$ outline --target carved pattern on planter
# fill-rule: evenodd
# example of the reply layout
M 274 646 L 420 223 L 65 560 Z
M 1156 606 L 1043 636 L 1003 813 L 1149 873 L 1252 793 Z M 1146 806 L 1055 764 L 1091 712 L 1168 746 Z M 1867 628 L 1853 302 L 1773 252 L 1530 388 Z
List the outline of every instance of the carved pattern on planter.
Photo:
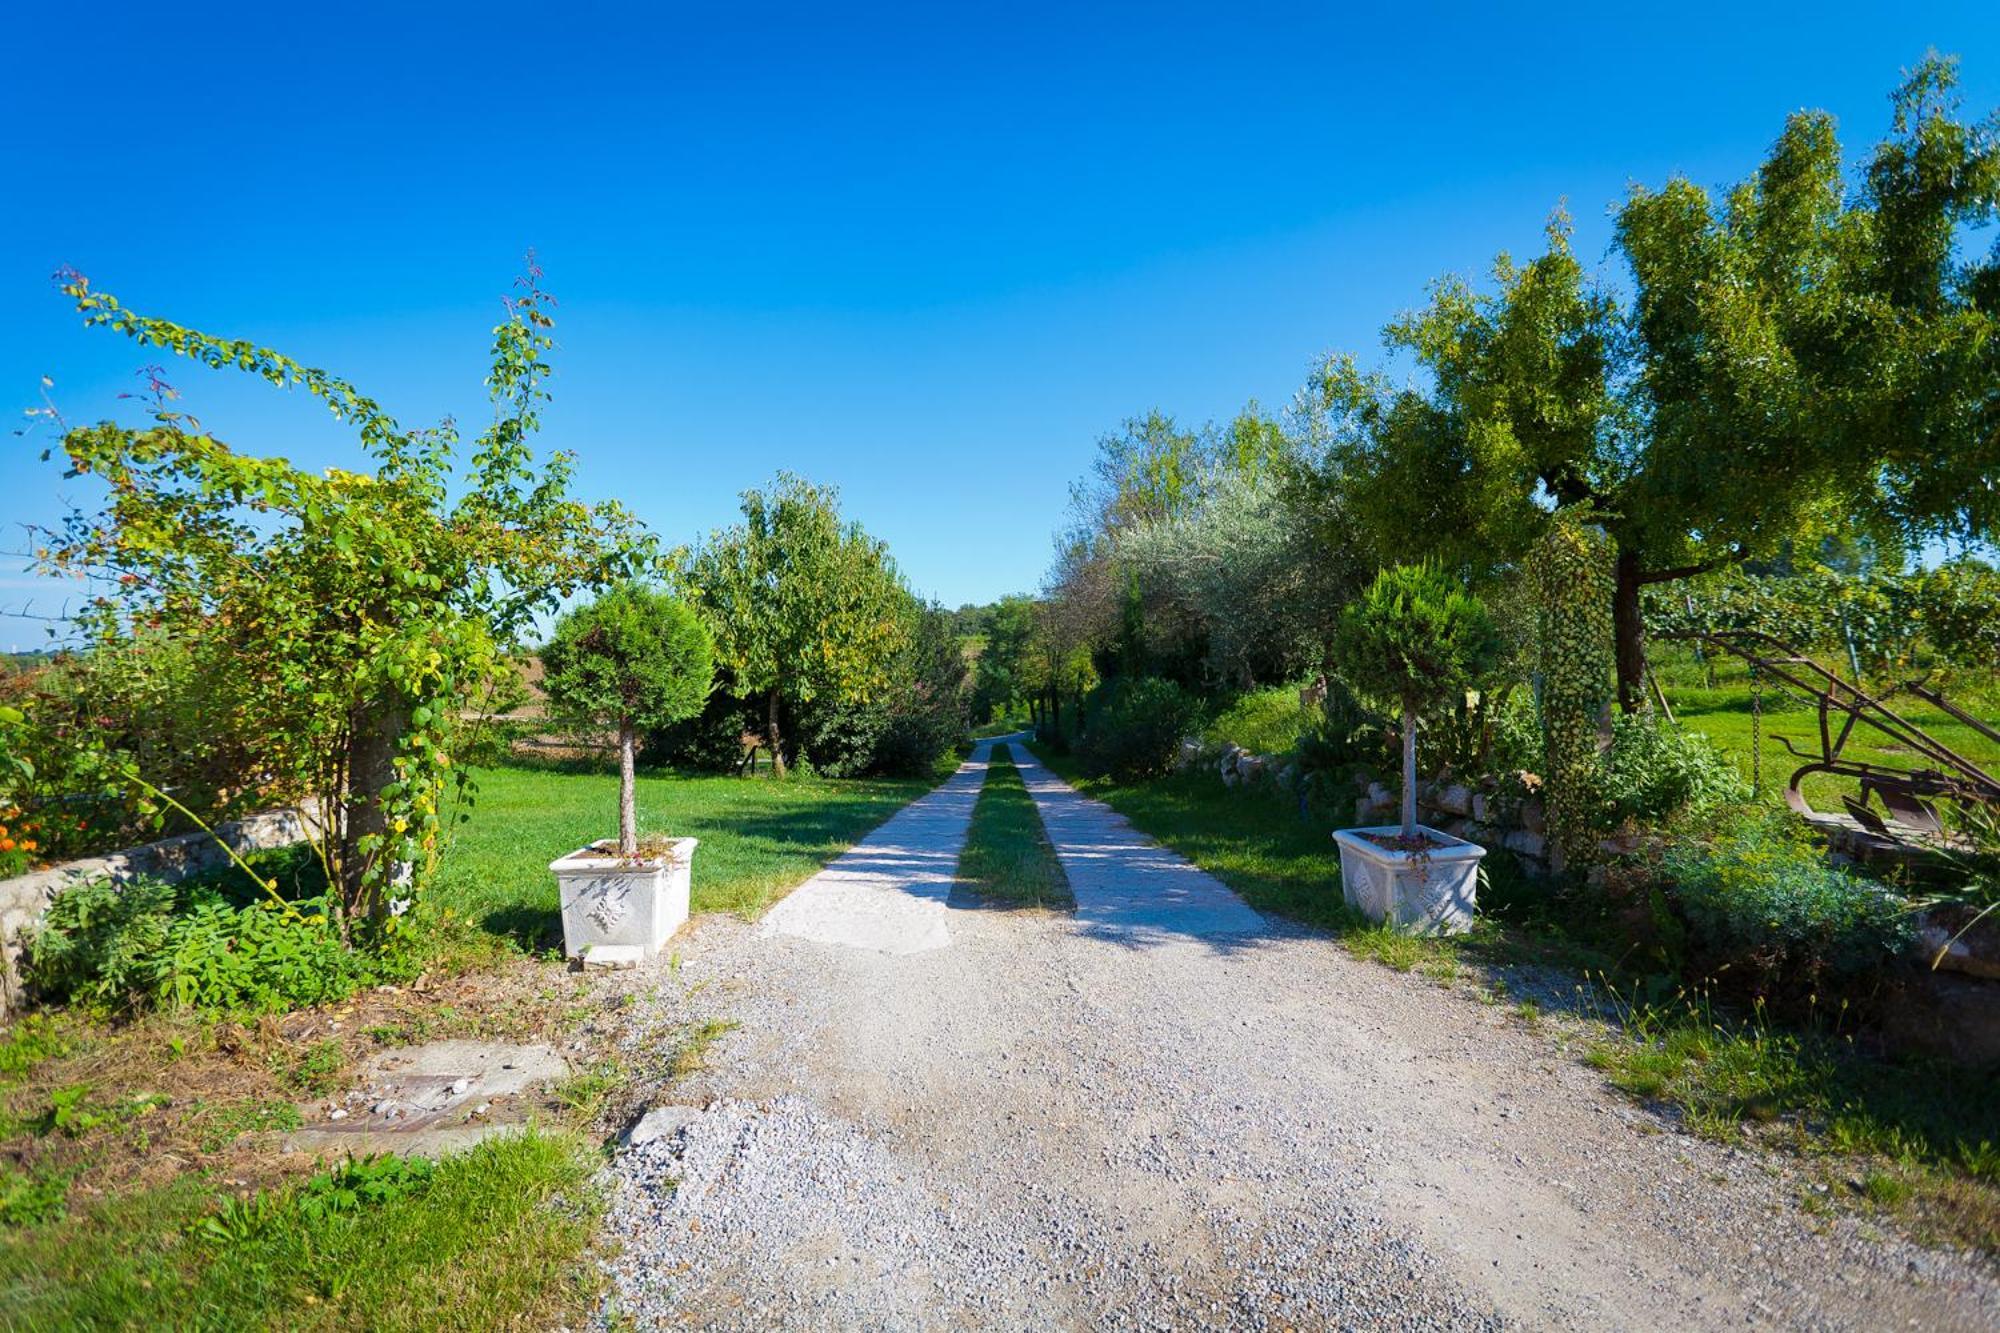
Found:
M 627 886 L 619 884 L 615 888 L 608 886 L 596 893 L 596 900 L 588 910 L 588 915 L 601 931 L 609 932 L 626 918 L 628 911 L 627 899 L 630 891 Z

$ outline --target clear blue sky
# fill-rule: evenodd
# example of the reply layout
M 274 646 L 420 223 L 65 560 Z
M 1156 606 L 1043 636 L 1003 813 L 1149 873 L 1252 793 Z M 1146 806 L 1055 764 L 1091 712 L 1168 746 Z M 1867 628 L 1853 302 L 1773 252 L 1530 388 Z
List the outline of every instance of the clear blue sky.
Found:
M 623 498 L 669 540 L 688 540 L 733 517 L 735 493 L 785 467 L 841 486 L 849 512 L 890 542 L 914 587 L 954 605 L 1035 586 L 1067 491 L 1103 431 L 1152 406 L 1192 421 L 1229 416 L 1250 397 L 1281 405 L 1327 349 L 1375 350 L 1377 330 L 1441 271 L 1480 271 L 1497 249 L 1531 250 L 1550 208 L 1568 199 L 1586 255 L 1604 253 L 1607 208 L 1631 181 L 1732 181 L 1750 170 L 1793 108 L 1827 107 L 1857 148 L 1886 129 L 1888 90 L 1928 46 L 1962 54 L 1969 107 L 2000 107 L 2000 5 L 1818 5 L 1766 17 L 1751 6 L 1593 6 L 1502 21 L 1485 7 L 1000 6 L 508 5 L 183 6 L 21 5 L 10 14 L 0 251 L 0 404 L 33 407 L 44 372 L 71 421 L 111 415 L 145 356 L 107 333 L 84 333 L 47 278 L 66 262 L 138 308 L 276 347 L 348 376 L 412 425 L 450 414 L 478 423 L 487 335 L 524 250 L 535 247 L 560 300 L 558 374 L 545 440 L 580 451 L 585 492 Z M 321 464 L 353 457 L 339 428 L 309 400 L 183 365 L 168 370 L 207 425 L 241 447 Z M 5 437 L 1 548 L 17 549 L 20 522 L 53 517 L 65 486 L 23 441 Z M 0 604 L 55 609 L 5 562 Z M 6 617 L 0 646 L 40 642 L 38 626 Z

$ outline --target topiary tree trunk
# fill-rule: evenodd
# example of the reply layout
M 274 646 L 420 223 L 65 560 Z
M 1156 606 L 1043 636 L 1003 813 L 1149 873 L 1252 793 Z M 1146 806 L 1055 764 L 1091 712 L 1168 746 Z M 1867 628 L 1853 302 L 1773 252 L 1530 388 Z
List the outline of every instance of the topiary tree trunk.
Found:
M 1602 761 L 1598 735 L 1612 700 L 1613 658 L 1612 604 L 1615 592 L 1612 543 L 1601 529 L 1559 514 L 1529 557 L 1528 568 L 1538 606 L 1539 708 L 1545 754 L 1543 780 L 1553 869 L 1590 860 L 1594 851 L 1602 793 Z

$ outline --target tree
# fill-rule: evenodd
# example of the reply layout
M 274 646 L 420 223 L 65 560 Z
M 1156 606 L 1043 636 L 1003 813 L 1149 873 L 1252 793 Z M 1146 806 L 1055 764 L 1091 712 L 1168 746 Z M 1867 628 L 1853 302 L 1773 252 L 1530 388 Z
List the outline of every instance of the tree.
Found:
M 356 430 L 369 471 L 300 469 L 285 459 L 239 453 L 172 405 L 178 395 L 153 371 L 152 425 L 134 430 L 109 421 L 64 431 L 70 474 L 96 477 L 109 495 L 102 511 L 75 514 L 61 530 L 42 534 L 41 564 L 52 572 L 104 576 L 117 591 L 92 606 L 85 625 L 107 642 L 138 626 L 199 647 L 216 688 L 230 692 L 248 733 L 269 737 L 265 771 L 278 789 L 321 803 L 321 853 L 342 900 L 343 919 L 388 923 L 435 863 L 446 821 L 442 799 L 461 716 L 509 670 L 497 654 L 571 593 L 625 577 L 650 562 L 653 541 L 619 504 L 584 505 L 569 494 L 574 458 L 559 452 L 537 462 L 529 444 L 539 425 L 553 328 L 532 262 L 494 335 L 489 389 L 495 413 L 463 469 L 453 466 L 458 434 L 450 420 L 433 430 L 407 430 L 347 382 L 270 350 L 132 312 L 73 272 L 60 280 L 86 321 L 213 368 L 236 368 L 316 397 Z
M 1894 96 L 1894 126 L 1850 188 L 1830 116 L 1795 114 L 1757 174 L 1718 200 L 1687 179 L 1633 192 L 1617 214 L 1617 251 L 1631 270 L 1630 306 L 1586 274 L 1569 249 L 1567 220 L 1552 219 L 1546 253 L 1525 266 L 1500 257 L 1489 292 L 1452 278 L 1434 286 L 1428 306 L 1387 329 L 1387 344 L 1416 358 L 1427 380 L 1401 389 L 1339 357 L 1314 378 L 1314 398 L 1327 423 L 1316 460 L 1319 485 L 1349 494 L 1355 518 L 1384 562 L 1427 555 L 1479 579 L 1516 569 L 1557 510 L 1588 513 L 1615 544 L 1613 611 L 1618 699 L 1627 712 L 1644 706 L 1642 590 L 1857 526 L 1887 544 L 1912 544 L 1947 532 L 1990 541 L 2000 514 L 2000 296 L 2000 254 L 1976 263 L 1957 258 L 1970 230 L 2000 206 L 2000 131 L 1957 118 L 1952 63 L 1929 57 Z
M 552 716 L 579 729 L 612 728 L 617 735 L 620 767 L 619 852 L 629 857 L 638 851 L 635 803 L 635 757 L 640 730 L 670 725 L 699 714 L 708 696 L 715 672 L 713 637 L 696 612 L 683 601 L 642 584 L 630 583 L 615 587 L 593 603 L 569 611 L 558 621 L 541 657 Z
M 716 533 L 687 563 L 685 579 L 715 629 L 718 659 L 733 675 L 736 693 L 764 699 L 767 736 L 780 777 L 788 765 L 781 722 L 781 708 L 826 698 L 861 703 L 887 682 L 889 666 L 910 632 L 905 612 L 911 600 L 884 545 L 838 515 L 837 492 L 782 472 L 769 493 L 749 490 L 742 495 L 743 524 Z
M 1033 599 L 1022 595 L 1008 595 L 993 605 L 987 617 L 983 641 L 974 665 L 973 708 L 980 721 L 987 721 L 1019 700 L 1032 696 L 1028 657 L 1035 628 Z
M 1348 607 L 1340 623 L 1335 651 L 1341 674 L 1363 695 L 1400 707 L 1402 723 L 1402 835 L 1408 840 L 1416 837 L 1416 735 L 1419 718 L 1459 699 L 1494 667 L 1503 649 L 1502 638 L 1483 605 L 1435 566 L 1396 566 L 1381 571 L 1367 590 Z

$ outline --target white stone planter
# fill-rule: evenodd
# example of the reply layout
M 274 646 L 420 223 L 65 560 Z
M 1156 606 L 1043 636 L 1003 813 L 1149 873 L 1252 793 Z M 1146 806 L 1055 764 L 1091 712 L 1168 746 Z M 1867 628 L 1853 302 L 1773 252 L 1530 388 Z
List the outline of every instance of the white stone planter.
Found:
M 596 947 L 636 948 L 640 958 L 653 957 L 689 915 L 691 861 L 698 839 L 672 839 L 663 855 L 627 858 L 617 855 L 615 840 L 606 840 L 551 862 L 561 901 L 566 956 L 583 959 Z
M 1349 904 L 1372 920 L 1421 933 L 1456 934 L 1470 929 L 1475 909 L 1478 864 L 1485 848 L 1420 825 L 1419 830 L 1441 845 L 1420 853 L 1382 847 L 1365 835 L 1398 835 L 1401 825 L 1335 831 L 1333 836 L 1339 846 L 1344 897 Z

